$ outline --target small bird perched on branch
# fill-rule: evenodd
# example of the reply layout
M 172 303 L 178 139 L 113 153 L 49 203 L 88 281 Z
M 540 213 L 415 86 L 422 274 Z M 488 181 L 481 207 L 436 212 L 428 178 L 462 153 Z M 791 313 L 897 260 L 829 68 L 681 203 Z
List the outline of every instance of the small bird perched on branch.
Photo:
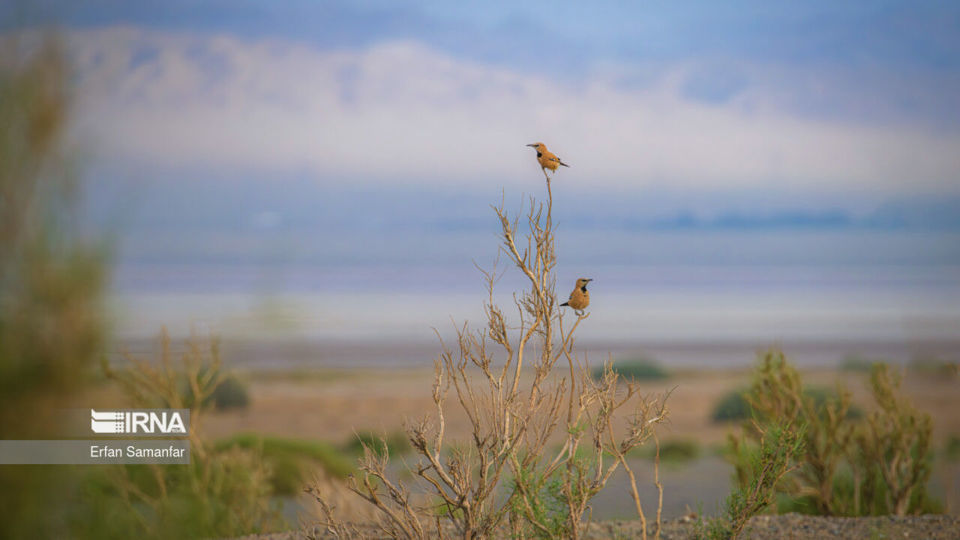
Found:
M 579 278 L 576 282 L 575 288 L 570 295 L 568 301 L 560 305 L 573 308 L 578 317 L 583 315 L 583 310 L 589 305 L 590 297 L 586 287 L 587 285 L 593 279 L 583 278 Z
M 559 166 L 569 167 L 570 166 L 564 163 L 560 158 L 548 150 L 544 144 L 539 142 L 526 145 L 537 149 L 537 159 L 543 170 L 546 177 L 546 170 L 549 169 L 555 172 Z

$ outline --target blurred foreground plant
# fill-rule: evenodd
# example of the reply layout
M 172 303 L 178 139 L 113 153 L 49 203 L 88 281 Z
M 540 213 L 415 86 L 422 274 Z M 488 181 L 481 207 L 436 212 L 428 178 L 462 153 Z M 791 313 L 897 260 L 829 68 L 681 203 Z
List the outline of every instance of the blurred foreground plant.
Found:
M 932 427 L 930 416 L 917 410 L 899 392 L 899 377 L 891 373 L 887 364 L 873 365 L 870 381 L 876 409 L 865 418 L 851 414 L 851 396 L 847 390 L 838 386 L 836 393 L 805 392 L 799 374 L 779 350 L 771 350 L 762 356 L 755 372 L 753 385 L 746 395 L 755 416 L 745 426 L 743 436 L 731 438 L 737 480 L 741 488 L 749 483 L 749 462 L 739 450 L 759 444 L 762 439 L 760 426 L 779 422 L 805 426 L 803 451 L 799 456 L 799 467 L 784 478 L 779 487 L 786 497 L 781 503 L 789 509 L 824 515 L 903 515 L 929 509 L 929 498 L 925 487 L 930 475 L 930 442 Z
M 62 136 L 67 120 L 69 102 L 66 89 L 67 67 L 59 41 L 51 35 L 37 42 L 38 35 L 29 40 L 9 38 L 0 41 L 0 434 L 24 436 L 44 427 L 43 421 L 56 404 L 79 388 L 102 349 L 104 330 L 101 306 L 106 269 L 100 249 L 81 238 L 74 227 L 77 182 L 65 157 Z
M 269 500 L 272 494 L 271 474 L 259 449 L 233 445 L 217 448 L 201 436 L 204 415 L 214 404 L 209 398 L 225 378 L 217 341 L 212 339 L 205 345 L 195 339 L 189 339 L 177 362 L 170 346 L 170 339 L 164 329 L 160 339 L 160 356 L 154 361 L 127 355 L 126 367 L 115 369 L 103 361 L 103 369 L 108 378 L 119 383 L 133 408 L 177 408 L 190 410 L 189 440 L 191 449 L 190 465 L 133 465 L 110 467 L 108 482 L 95 486 L 88 494 L 102 508 L 123 507 L 111 523 L 80 523 L 79 527 L 89 536 L 132 536 L 152 538 L 223 537 L 262 532 L 278 524 L 279 514 Z
M 105 331 L 101 305 L 106 272 L 102 248 L 82 238 L 76 226 L 78 179 L 68 157 L 63 137 L 70 116 L 69 71 L 62 45 L 55 35 L 34 33 L 29 36 L 10 34 L 0 37 L 0 439 L 39 439 L 56 435 L 57 412 L 88 385 L 91 370 L 102 351 Z M 76 481 L 75 471 L 65 466 L 0 465 L 0 538 L 64 537 L 66 531 L 62 513 L 50 511 L 67 506 Z
M 753 425 L 759 437 L 759 445 L 755 448 L 744 448 L 734 444 L 734 450 L 740 458 L 738 473 L 742 475 L 740 483 L 726 500 L 722 515 L 711 519 L 705 523 L 698 521 L 694 533 L 694 537 L 721 540 L 736 539 L 743 533 L 749 519 L 763 511 L 775 501 L 778 485 L 783 478 L 797 467 L 796 459 L 803 450 L 805 428 L 788 421 L 782 425 L 775 422 Z
M 932 422 L 930 416 L 915 409 L 905 397 L 900 394 L 900 377 L 883 364 L 877 364 L 871 374 L 871 389 L 878 408 L 867 416 L 866 424 L 858 429 L 855 435 L 855 453 L 861 458 L 860 463 L 855 463 L 854 470 L 863 469 L 861 481 L 853 487 L 858 491 L 862 484 L 866 489 L 878 474 L 886 490 L 880 490 L 884 495 L 883 506 L 887 512 L 902 515 L 913 512 L 919 513 L 927 499 L 926 485 L 931 473 L 931 448 Z M 881 502 L 875 498 L 871 501 L 874 507 L 880 507 Z M 854 507 L 855 513 L 860 511 L 859 504 Z
M 509 324 L 493 293 L 498 271 L 484 272 L 487 286 L 486 327 L 473 331 L 458 327 L 456 349 L 444 347 L 435 364 L 433 391 L 435 414 L 408 425 L 408 435 L 419 461 L 412 471 L 432 498 L 414 496 L 405 484 L 388 476 L 389 452 L 367 446 L 350 489 L 379 510 L 381 529 L 391 537 L 424 538 L 432 531 L 442 534 L 444 524 L 465 539 L 507 535 L 516 537 L 579 538 L 589 518 L 590 502 L 621 465 L 628 474 L 633 498 L 646 535 L 646 521 L 634 476 L 625 455 L 654 436 L 656 427 L 667 420 L 666 394 L 642 397 L 633 381 L 624 381 L 608 364 L 596 379 L 573 350 L 575 329 L 590 315 L 579 315 L 569 327 L 560 312 L 553 272 L 556 262 L 552 216 L 552 195 L 548 178 L 546 205 L 531 200 L 526 219 L 529 233 L 518 246 L 519 219 L 511 221 L 502 208 L 494 208 L 501 226 L 502 250 L 514 268 L 525 277 L 530 289 L 513 297 L 519 323 Z M 445 441 L 445 427 L 451 407 L 459 408 L 469 423 L 472 435 L 467 441 Z M 331 534 L 353 535 L 357 530 L 337 520 L 320 490 L 312 490 L 320 502 L 322 523 Z M 557 452 L 547 451 L 552 436 L 564 441 Z M 656 520 L 659 535 L 659 506 Z

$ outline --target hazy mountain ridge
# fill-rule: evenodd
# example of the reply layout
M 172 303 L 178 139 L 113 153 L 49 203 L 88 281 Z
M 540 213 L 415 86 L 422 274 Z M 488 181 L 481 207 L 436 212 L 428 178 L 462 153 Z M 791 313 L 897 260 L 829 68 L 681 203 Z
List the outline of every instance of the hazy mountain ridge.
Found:
M 413 187 L 343 187 L 345 183 L 305 180 L 251 181 L 205 180 L 168 182 L 132 182 L 123 186 L 110 180 L 96 181 L 88 193 L 87 214 L 96 226 L 119 224 L 131 230 L 173 231 L 178 230 L 230 231 L 300 230 L 336 226 L 343 232 L 376 231 L 486 231 L 495 222 L 489 205 L 504 202 L 508 209 L 523 208 L 529 183 L 516 182 L 510 196 L 485 186 L 474 191 Z M 892 230 L 960 230 L 960 196 L 895 196 L 879 203 L 844 199 L 826 207 L 822 197 L 792 204 L 790 194 L 729 192 L 717 194 L 709 206 L 696 201 L 685 207 L 681 194 L 650 191 L 629 194 L 594 192 L 582 196 L 577 185 L 571 190 L 559 180 L 555 189 L 555 214 L 564 226 L 578 229 L 641 230 L 803 230 L 883 229 Z

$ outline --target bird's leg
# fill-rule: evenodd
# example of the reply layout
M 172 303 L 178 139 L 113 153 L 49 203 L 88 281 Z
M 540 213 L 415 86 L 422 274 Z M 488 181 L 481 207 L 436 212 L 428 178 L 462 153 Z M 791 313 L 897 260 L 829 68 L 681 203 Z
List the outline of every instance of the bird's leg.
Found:
M 542 170 L 544 173 L 547 183 L 551 182 L 550 181 L 550 177 L 546 171 L 546 168 L 542 168 Z

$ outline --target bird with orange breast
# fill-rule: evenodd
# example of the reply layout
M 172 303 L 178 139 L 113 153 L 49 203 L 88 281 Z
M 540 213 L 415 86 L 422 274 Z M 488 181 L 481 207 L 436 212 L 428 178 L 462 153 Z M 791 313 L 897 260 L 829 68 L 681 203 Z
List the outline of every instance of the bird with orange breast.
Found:
M 570 295 L 568 301 L 560 305 L 573 308 L 577 316 L 582 316 L 586 307 L 590 304 L 590 296 L 587 290 L 587 284 L 593 279 L 585 278 L 579 278 L 576 282 L 575 288 Z
M 549 180 L 549 176 L 547 176 L 547 169 L 553 172 L 557 170 L 559 166 L 569 167 L 570 166 L 564 163 L 560 158 L 548 150 L 546 146 L 540 142 L 539 142 L 526 145 L 532 147 L 537 150 L 537 159 L 547 179 Z

